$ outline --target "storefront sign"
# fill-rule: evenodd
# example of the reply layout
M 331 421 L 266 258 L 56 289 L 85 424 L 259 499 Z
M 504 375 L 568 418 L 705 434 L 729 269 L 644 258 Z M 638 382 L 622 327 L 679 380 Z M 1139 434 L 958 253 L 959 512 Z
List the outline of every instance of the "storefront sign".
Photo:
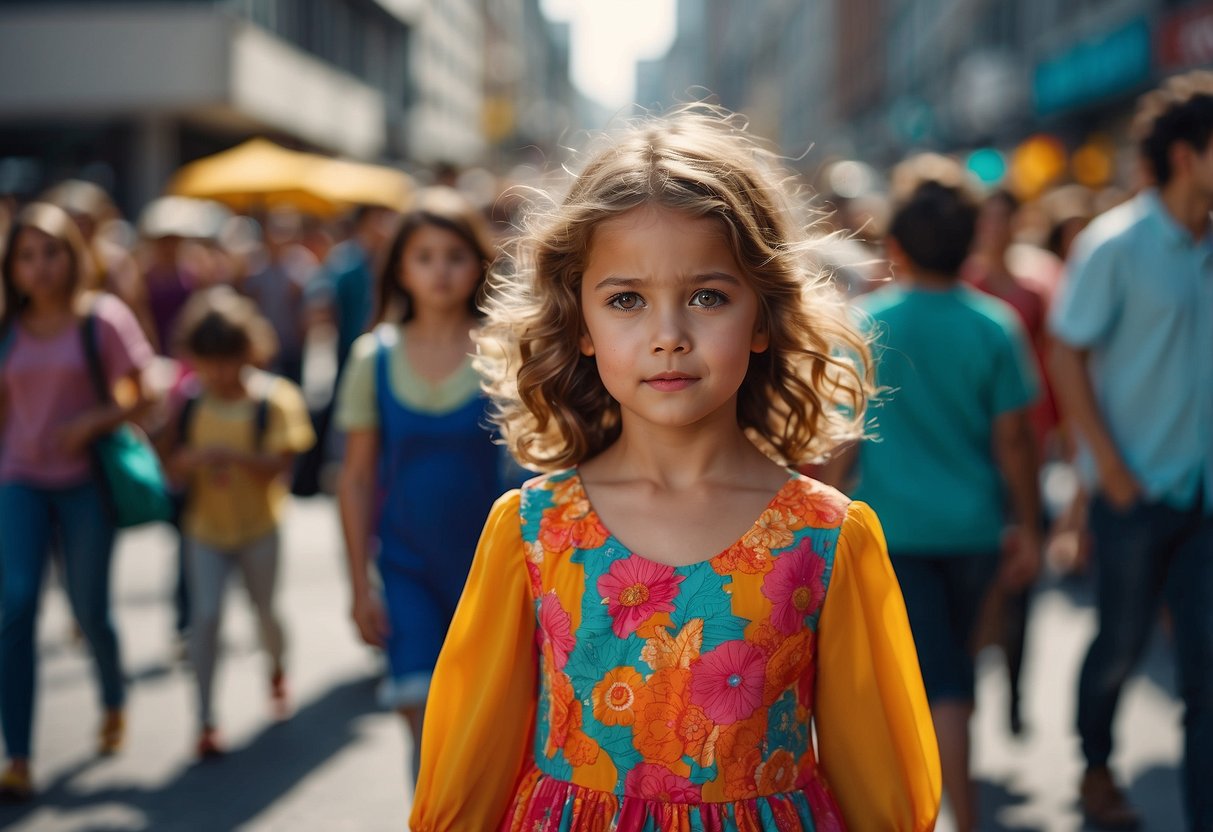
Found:
M 1133 88 L 1149 78 L 1151 70 L 1151 41 L 1147 18 L 1141 17 L 1103 35 L 1079 43 L 1055 57 L 1037 64 L 1034 75 L 1033 93 L 1036 112 L 1040 115 L 1049 115 L 1074 109 L 1100 100 L 1121 91 Z
M 1159 68 L 1170 71 L 1202 66 L 1213 65 L 1213 3 L 1206 4 L 1174 14 L 1164 20 L 1159 28 L 1156 40 Z

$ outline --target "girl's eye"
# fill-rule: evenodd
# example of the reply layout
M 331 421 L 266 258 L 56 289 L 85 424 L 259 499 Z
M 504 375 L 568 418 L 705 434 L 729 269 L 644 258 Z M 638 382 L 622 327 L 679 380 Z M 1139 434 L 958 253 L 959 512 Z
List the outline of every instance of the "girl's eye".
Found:
M 614 308 L 624 310 L 633 310 L 641 307 L 643 303 L 639 295 L 631 292 L 623 292 L 612 296 L 608 301 L 608 305 Z
M 706 308 L 711 308 L 724 305 L 727 301 L 726 297 L 721 291 L 710 289 L 704 289 L 696 292 L 692 297 L 691 305 Z

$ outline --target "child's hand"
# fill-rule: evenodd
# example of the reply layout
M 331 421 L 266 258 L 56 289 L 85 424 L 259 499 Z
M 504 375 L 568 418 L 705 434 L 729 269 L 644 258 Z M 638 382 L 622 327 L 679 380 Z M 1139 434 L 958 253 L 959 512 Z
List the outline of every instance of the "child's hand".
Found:
M 169 465 L 175 470 L 185 473 L 192 472 L 206 462 L 204 450 L 184 447 L 173 452 Z
M 83 453 L 96 437 L 96 427 L 94 419 L 86 413 L 60 425 L 54 433 L 52 441 L 70 454 L 75 455 Z
M 201 461 L 207 465 L 218 466 L 235 463 L 237 460 L 238 454 L 231 449 L 223 447 L 208 447 L 200 451 L 201 457 Z
M 360 637 L 366 644 L 377 647 L 383 647 L 390 632 L 387 617 L 381 601 L 373 592 L 355 594 L 353 604 L 352 617 L 358 629 Z
M 1122 463 L 1106 466 L 1100 471 L 1099 479 L 1101 491 L 1110 504 L 1119 511 L 1127 511 L 1134 506 L 1141 497 L 1143 492 L 1142 487 L 1128 467 Z
M 1002 586 L 1010 590 L 1021 590 L 1031 585 L 1035 580 L 1040 570 L 1042 545 L 1040 535 L 1034 531 L 1028 532 L 1020 528 L 1014 533 L 1014 538 L 1004 552 L 998 578 Z

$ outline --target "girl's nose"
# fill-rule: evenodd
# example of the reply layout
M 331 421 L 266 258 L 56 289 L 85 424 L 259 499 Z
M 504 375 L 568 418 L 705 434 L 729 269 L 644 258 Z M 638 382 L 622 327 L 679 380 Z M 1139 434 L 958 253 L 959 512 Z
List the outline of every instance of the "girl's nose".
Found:
M 689 351 L 691 347 L 689 335 L 681 315 L 673 312 L 655 315 L 655 328 L 652 341 L 652 349 L 655 354 L 664 352 L 675 353 L 684 353 Z

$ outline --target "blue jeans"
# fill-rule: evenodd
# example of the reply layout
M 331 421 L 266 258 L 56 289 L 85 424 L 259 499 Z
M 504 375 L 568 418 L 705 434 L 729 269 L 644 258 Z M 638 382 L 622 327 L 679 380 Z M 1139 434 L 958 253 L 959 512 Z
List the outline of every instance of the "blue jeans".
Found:
M 1097 496 L 1091 507 L 1091 530 L 1094 537 L 1099 631 L 1089 650 L 1080 677 L 1077 721 L 1083 751 L 1089 766 L 1106 765 L 1112 750 L 1112 723 L 1121 690 L 1144 650 L 1164 598 L 1173 617 L 1179 687 L 1185 706 L 1185 742 L 1184 791 L 1191 829 L 1213 832 L 1213 794 L 1206 781 L 1213 768 L 1213 516 L 1202 516 L 1198 509 L 1183 511 L 1161 504 L 1143 503 L 1121 512 Z
M 92 650 L 100 682 L 103 706 L 111 710 L 122 706 L 125 693 L 117 639 L 110 615 L 110 569 L 115 531 L 97 486 L 92 481 L 69 488 L 41 488 L 14 483 L 0 484 L 0 718 L 8 757 L 30 757 L 35 679 L 35 629 L 42 584 L 53 528 L 62 547 L 65 587 L 76 619 Z

